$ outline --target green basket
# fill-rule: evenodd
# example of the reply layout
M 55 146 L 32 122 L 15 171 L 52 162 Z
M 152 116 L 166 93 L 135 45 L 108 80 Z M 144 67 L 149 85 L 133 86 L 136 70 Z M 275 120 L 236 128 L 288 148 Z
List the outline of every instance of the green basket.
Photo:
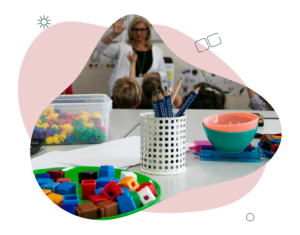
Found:
M 83 200 L 82 196 L 82 192 L 80 183 L 78 181 L 78 173 L 84 171 L 88 170 L 97 171 L 97 173 L 100 168 L 101 167 L 92 167 L 77 166 L 73 167 L 64 167 L 54 168 L 35 170 L 33 171 L 34 175 L 44 173 L 51 169 L 61 169 L 65 171 L 65 178 L 71 178 L 71 182 L 75 183 L 76 185 L 76 192 L 79 196 L 80 200 L 80 203 L 88 202 L 88 200 Z M 161 189 L 158 183 L 154 180 L 144 175 L 134 172 L 137 176 L 137 180 L 139 184 L 152 182 L 154 184 L 157 194 L 156 199 L 152 202 L 145 206 L 143 206 L 134 211 L 129 212 L 124 214 L 120 214 L 115 216 L 104 218 L 100 218 L 95 220 L 107 220 L 119 218 L 129 215 L 130 215 L 143 210 L 155 204 L 159 201 L 159 199 L 161 196 Z M 120 178 L 120 175 L 122 171 L 126 171 L 127 170 L 115 169 L 115 178 Z

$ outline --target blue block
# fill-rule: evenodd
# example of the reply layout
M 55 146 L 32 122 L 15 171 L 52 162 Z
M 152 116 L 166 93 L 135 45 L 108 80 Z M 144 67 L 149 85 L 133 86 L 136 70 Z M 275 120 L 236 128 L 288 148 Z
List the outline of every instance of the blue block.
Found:
M 124 196 L 122 195 L 126 195 L 130 192 L 132 191 L 124 187 L 121 187 L 122 191 L 121 195 Z
M 41 187 L 43 189 L 47 189 L 51 190 L 52 193 L 55 193 L 56 192 L 56 188 L 59 184 L 60 186 L 60 183 L 53 182 L 49 182 L 49 183 L 42 184 Z
M 60 111 L 60 110 L 56 105 L 54 108 L 54 112 L 57 113 L 61 112 Z
M 65 114 L 59 114 L 59 119 L 66 119 Z
M 98 187 L 100 188 L 95 189 L 95 194 L 101 194 L 103 187 Z
M 96 139 L 93 137 L 91 137 L 90 140 L 90 142 L 94 143 L 95 141 L 96 143 Z
M 50 174 L 48 173 L 43 173 L 41 174 L 36 174 L 35 177 L 38 178 L 50 178 Z
M 100 177 L 102 178 L 98 178 L 96 181 L 96 188 L 103 187 L 107 185 L 112 179 L 113 178 L 105 177 Z
M 110 177 L 112 179 L 116 178 L 114 177 L 115 175 L 115 170 L 113 166 L 103 165 L 105 166 L 101 166 L 101 168 L 99 170 L 99 178 L 104 177 Z
M 56 193 L 61 195 L 72 194 L 76 194 L 76 185 L 77 184 L 68 182 L 64 182 L 62 183 L 56 187 Z
M 55 180 L 48 178 L 38 178 L 36 179 L 38 183 L 40 186 L 47 183 L 53 182 Z
M 79 196 L 76 194 L 70 194 L 66 195 L 63 195 L 63 205 L 72 205 L 76 206 L 80 203 Z
M 118 178 L 116 178 L 112 180 L 116 182 L 114 183 L 117 183 L 122 179 Z
M 116 198 L 117 200 L 118 207 L 120 211 L 121 215 L 122 214 L 132 211 L 136 210 L 137 208 L 134 202 L 134 201 L 131 196 L 127 195 L 123 195 L 125 196 L 120 196 Z
M 67 140 L 66 138 L 68 144 L 72 144 L 74 139 L 74 137 L 72 136 L 67 136 Z
M 61 207 L 61 208 L 70 213 L 75 215 L 75 205 L 64 205 L 59 207 Z

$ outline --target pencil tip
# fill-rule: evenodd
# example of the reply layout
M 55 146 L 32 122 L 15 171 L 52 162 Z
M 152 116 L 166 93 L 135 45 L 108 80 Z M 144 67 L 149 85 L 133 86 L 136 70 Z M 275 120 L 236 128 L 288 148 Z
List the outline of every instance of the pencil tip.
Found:
M 156 95 L 154 90 L 152 93 L 152 96 L 155 96 Z
M 167 86 L 165 86 L 165 91 L 167 91 Z

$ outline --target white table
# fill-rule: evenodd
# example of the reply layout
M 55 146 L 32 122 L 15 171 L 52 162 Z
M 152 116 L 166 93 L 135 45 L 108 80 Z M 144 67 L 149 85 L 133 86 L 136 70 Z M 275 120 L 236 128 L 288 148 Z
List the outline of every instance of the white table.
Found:
M 224 162 L 202 161 L 194 155 L 188 153 L 186 159 L 186 172 L 177 175 L 167 176 L 148 175 L 159 183 L 162 191 L 161 201 L 183 192 L 200 187 L 227 181 L 242 177 L 255 171 L 268 162 L 268 158 L 261 158 L 260 163 L 234 162 Z M 113 110 L 110 115 L 109 141 L 127 137 L 140 135 L 139 122 L 139 114 L 145 112 L 149 112 L 149 110 Z M 187 116 L 186 143 L 194 143 L 194 140 L 207 140 L 202 125 L 203 118 L 209 116 L 220 113 L 235 112 L 249 112 L 249 110 L 245 111 L 237 110 L 187 110 L 186 114 Z M 264 116 L 265 122 L 264 127 L 258 127 L 258 133 L 268 133 L 272 134 L 277 133 L 281 133 L 281 127 L 279 119 L 266 119 L 269 118 L 276 118 L 278 117 L 276 113 L 271 111 L 259 111 L 260 114 Z M 54 151 L 64 151 L 86 147 L 91 145 L 61 145 L 57 146 L 43 146 L 41 151 L 32 157 L 36 157 L 47 152 Z M 129 167 L 128 170 L 132 171 L 139 172 L 139 166 Z M 256 146 L 259 140 L 260 139 L 254 139 L 251 143 Z

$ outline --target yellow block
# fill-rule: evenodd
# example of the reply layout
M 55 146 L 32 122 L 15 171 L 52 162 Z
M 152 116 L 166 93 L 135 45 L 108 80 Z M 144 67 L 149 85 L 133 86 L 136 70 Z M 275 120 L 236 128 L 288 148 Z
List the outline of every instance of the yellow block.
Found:
M 117 183 L 120 187 L 124 187 L 132 191 L 135 191 L 139 186 L 138 182 L 136 181 L 134 177 L 130 176 L 129 177 L 125 177 Z
M 274 139 L 281 139 L 282 136 L 271 136 L 273 140 Z
M 60 206 L 62 206 L 63 202 L 63 196 L 58 194 L 52 193 L 51 193 L 47 195 L 49 199 L 57 205 Z
M 47 189 L 42 189 L 45 194 L 47 195 L 51 193 L 51 190 Z

